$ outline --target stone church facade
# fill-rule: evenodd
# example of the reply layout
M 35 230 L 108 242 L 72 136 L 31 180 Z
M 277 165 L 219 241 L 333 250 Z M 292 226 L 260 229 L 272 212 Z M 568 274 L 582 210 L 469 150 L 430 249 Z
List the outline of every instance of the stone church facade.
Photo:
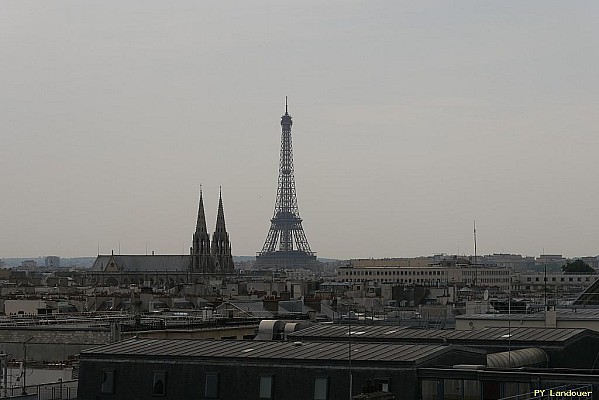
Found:
M 98 255 L 92 267 L 87 275 L 86 284 L 115 286 L 132 284 L 156 286 L 169 288 L 179 284 L 201 283 L 207 284 L 209 280 L 235 273 L 229 235 L 226 229 L 225 218 L 221 192 L 219 196 L 219 200 L 215 230 L 211 239 L 207 230 L 202 191 L 200 192 L 198 215 L 189 255 L 117 255 L 113 253 L 109 255 Z

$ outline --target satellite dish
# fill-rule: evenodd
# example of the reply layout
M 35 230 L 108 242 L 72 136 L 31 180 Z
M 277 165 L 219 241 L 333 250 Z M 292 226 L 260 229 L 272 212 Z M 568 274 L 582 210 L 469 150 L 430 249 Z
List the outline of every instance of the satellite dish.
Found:
M 486 289 L 483 294 L 483 298 L 485 301 L 489 299 L 489 291 Z

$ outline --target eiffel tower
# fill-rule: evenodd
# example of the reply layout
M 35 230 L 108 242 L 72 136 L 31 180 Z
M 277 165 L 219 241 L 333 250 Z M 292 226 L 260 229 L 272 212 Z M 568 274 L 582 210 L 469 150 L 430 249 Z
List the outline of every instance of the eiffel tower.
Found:
M 281 267 L 285 268 L 312 267 L 317 265 L 316 253 L 311 250 L 302 227 L 302 219 L 300 218 L 296 195 L 293 162 L 292 139 L 291 134 L 292 118 L 288 113 L 287 98 L 285 104 L 285 113 L 281 119 L 282 131 L 279 170 L 277 195 L 271 225 L 261 252 L 257 253 L 255 267 Z

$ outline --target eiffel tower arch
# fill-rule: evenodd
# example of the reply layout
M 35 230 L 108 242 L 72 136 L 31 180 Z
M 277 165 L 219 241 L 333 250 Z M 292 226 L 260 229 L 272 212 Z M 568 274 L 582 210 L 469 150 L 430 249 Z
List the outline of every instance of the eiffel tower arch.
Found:
M 274 212 L 269 231 L 261 251 L 257 253 L 255 267 L 280 267 L 285 268 L 312 267 L 317 266 L 316 253 L 311 250 L 304 232 L 297 203 L 294 174 L 291 128 L 292 124 L 292 119 L 288 112 L 286 98 L 285 113 L 281 119 L 282 131 L 277 194 Z

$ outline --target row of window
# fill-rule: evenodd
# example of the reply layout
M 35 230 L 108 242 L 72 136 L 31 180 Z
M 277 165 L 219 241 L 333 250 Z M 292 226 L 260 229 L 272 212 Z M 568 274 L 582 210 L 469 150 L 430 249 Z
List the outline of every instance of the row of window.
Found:
M 406 279 L 400 278 L 392 279 L 388 279 L 379 279 L 378 282 L 387 283 L 420 283 L 433 284 L 435 285 L 439 283 L 446 283 L 446 280 L 442 280 L 436 279 L 438 280 L 426 279 Z M 349 282 L 368 282 L 372 280 L 370 279 L 357 278 L 359 279 L 348 279 Z
M 446 275 L 446 271 L 440 271 L 436 270 L 430 271 L 400 271 L 394 270 L 396 271 L 340 271 L 339 274 L 340 276 L 343 272 L 344 275 L 358 275 L 362 276 L 367 275 L 375 275 L 381 276 L 390 275 Z M 376 272 L 375 274 L 372 272 Z
M 479 269 L 475 269 L 477 270 L 472 270 L 462 271 L 463 276 L 464 275 L 469 275 L 488 276 L 505 275 L 509 275 L 511 271 L 507 270 L 493 270 Z
M 204 399 L 219 399 L 219 394 L 220 378 L 218 373 L 206 373 L 205 377 L 204 394 Z M 259 381 L 259 400 L 270 400 L 274 399 L 274 375 L 265 374 L 260 376 Z M 327 376 L 314 377 L 313 388 L 313 400 L 329 400 L 329 380 Z M 153 374 L 152 396 L 157 397 L 166 396 L 167 386 L 167 375 L 166 371 L 154 371 Z M 115 394 L 115 370 L 102 370 L 101 394 Z
M 477 279 L 477 282 L 482 283 L 508 283 L 509 281 L 509 279 L 505 278 L 481 278 Z
M 433 270 L 431 271 L 409 271 L 397 270 L 395 271 L 341 271 L 337 274 L 348 276 L 369 276 L 373 275 L 382 276 L 399 276 L 403 275 L 422 276 L 446 276 L 446 271 Z M 510 271 L 496 270 L 491 271 L 487 270 L 470 270 L 466 271 L 461 271 L 462 275 L 471 276 L 500 276 L 509 275 Z
M 568 277 L 567 283 L 568 282 L 574 282 L 575 277 Z M 576 282 L 582 282 L 582 277 L 576 277 Z M 557 279 L 557 278 L 552 276 L 551 281 L 556 283 Z M 591 278 L 587 276 L 584 280 L 589 283 Z M 532 281 L 532 277 L 527 277 L 527 282 L 531 282 Z M 535 282 L 539 282 L 541 278 L 537 277 L 536 276 L 535 281 Z M 560 281 L 561 282 L 565 282 L 565 278 L 561 276 Z M 593 276 L 593 280 L 597 280 L 598 278 Z M 545 281 L 546 277 L 542 280 Z

